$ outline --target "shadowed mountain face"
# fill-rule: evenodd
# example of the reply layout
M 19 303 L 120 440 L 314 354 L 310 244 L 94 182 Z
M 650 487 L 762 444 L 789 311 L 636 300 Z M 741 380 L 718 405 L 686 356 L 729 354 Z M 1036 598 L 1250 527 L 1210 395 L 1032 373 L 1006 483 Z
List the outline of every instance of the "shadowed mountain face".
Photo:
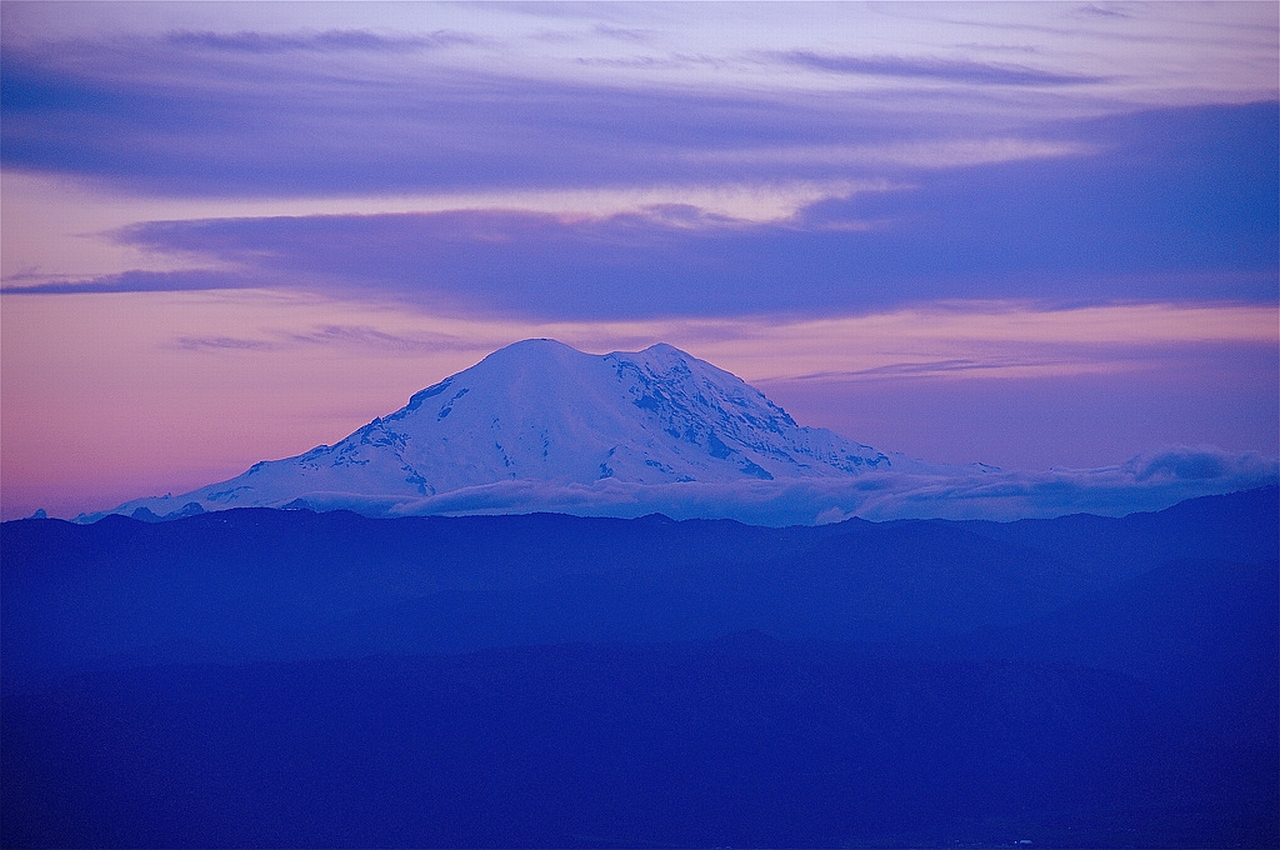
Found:
M 1033 841 L 1035 846 L 1273 846 L 1280 837 L 1277 708 L 1280 686 L 1280 492 L 1274 488 L 1192 501 L 1158 513 L 1011 523 L 908 521 L 768 529 L 724 521 L 619 520 L 548 515 L 380 520 L 343 512 L 234 510 L 152 525 L 116 516 L 88 525 L 33 519 L 0 525 L 3 560 L 0 630 L 4 694 L 0 722 L 4 846 L 945 846 Z
M 242 476 L 168 500 L 144 499 L 124 505 L 115 512 L 129 514 L 141 507 L 162 516 L 194 503 L 206 510 L 242 506 L 282 506 L 299 499 L 318 506 L 350 504 L 375 513 L 377 506 L 508 481 L 534 481 L 586 485 L 609 479 L 638 485 L 845 476 L 890 464 L 886 455 L 826 431 L 798 426 L 785 412 L 739 378 L 664 343 L 638 352 L 591 356 L 552 340 L 526 340 L 495 352 L 475 366 L 413 395 L 405 408 L 375 420 L 333 446 L 320 446 L 292 459 L 258 463 Z

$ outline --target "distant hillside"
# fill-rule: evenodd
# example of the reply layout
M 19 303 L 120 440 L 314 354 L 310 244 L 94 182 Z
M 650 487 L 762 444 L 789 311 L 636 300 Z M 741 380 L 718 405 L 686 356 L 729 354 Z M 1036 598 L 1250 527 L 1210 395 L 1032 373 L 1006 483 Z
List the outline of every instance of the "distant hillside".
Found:
M 351 513 L 241 509 L 152 524 L 114 515 L 90 526 L 45 519 L 0 524 L 0 685 L 0 840 L 7 846 L 1008 846 L 1268 847 L 1280 840 L 1280 683 L 1280 490 L 1273 488 L 1194 500 L 1157 513 L 1020 522 L 868 521 L 774 529 L 721 520 L 613 519 L 552 515 L 372 519 Z
M 1273 766 L 1205 747 L 1198 730 L 1186 729 L 1140 682 L 1075 666 L 1010 663 L 935 663 L 873 656 L 844 644 L 783 643 L 747 632 L 715 641 L 656 645 L 569 645 L 504 649 L 451 657 L 373 658 L 240 666 L 172 666 L 76 677 L 40 694 L 7 699 L 1 723 L 5 846 L 290 847 L 655 847 L 1020 846 L 1116 847 L 1265 846 L 1276 838 Z

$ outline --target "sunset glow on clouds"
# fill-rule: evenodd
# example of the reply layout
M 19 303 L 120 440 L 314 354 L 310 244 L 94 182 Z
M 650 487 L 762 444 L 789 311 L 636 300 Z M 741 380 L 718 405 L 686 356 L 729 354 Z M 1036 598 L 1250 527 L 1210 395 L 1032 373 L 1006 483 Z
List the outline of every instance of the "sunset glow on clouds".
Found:
M 0 213 L 3 517 L 99 509 L 147 492 L 181 491 L 338 438 L 496 348 L 526 336 L 549 336 L 595 353 L 667 341 L 756 383 L 804 424 L 822 425 L 882 449 L 951 462 L 982 461 L 1010 468 L 1103 467 L 1174 444 L 1277 454 L 1278 203 L 1277 10 L 1275 4 L 506 5 L 397 4 L 76 4 L 6 2 L 1 20 Z

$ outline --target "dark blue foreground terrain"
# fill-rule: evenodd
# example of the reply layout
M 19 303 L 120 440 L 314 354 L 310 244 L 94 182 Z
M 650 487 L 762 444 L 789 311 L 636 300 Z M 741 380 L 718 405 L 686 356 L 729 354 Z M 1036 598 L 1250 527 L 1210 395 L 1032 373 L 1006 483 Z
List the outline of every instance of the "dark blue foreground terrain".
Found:
M 1006 524 L 918 521 L 766 530 L 727 522 L 586 519 L 558 516 L 368 520 L 351 514 L 241 510 L 151 525 L 115 516 L 86 527 L 40 519 L 1 526 L 0 842 L 5 846 L 396 846 L 543 847 L 858 846 L 1273 847 L 1280 843 L 1280 576 L 1280 494 L 1275 488 L 1187 502 L 1163 512 L 1111 519 L 1084 516 Z

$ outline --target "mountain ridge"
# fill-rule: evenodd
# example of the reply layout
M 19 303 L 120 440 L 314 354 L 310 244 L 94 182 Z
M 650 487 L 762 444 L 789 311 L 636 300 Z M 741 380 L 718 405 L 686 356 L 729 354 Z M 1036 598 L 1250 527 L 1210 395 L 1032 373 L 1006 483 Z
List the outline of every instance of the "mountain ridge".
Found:
M 325 505 L 340 493 L 397 500 L 421 498 L 512 480 L 587 485 L 608 479 L 640 485 L 849 476 L 893 465 L 888 455 L 825 430 L 800 426 L 780 407 L 738 377 L 663 342 L 639 351 L 591 355 L 550 339 L 530 339 L 500 349 L 469 368 L 413 394 L 402 409 L 374 419 L 334 445 L 321 445 L 294 457 L 256 463 L 240 476 L 185 493 L 173 500 L 187 511 L 245 506 Z M 144 509 L 161 516 L 174 512 L 155 499 L 138 499 L 118 507 L 116 514 Z
M 1077 517 L 1007 523 L 918 519 L 769 528 L 723 519 L 612 518 L 549 514 L 375 518 L 348 512 L 241 508 L 152 524 L 117 514 L 87 525 L 46 518 L 2 522 L 0 785 L 4 846 L 317 846 L 600 847 L 607 835 L 615 846 L 866 846 L 1276 847 L 1277 791 L 1280 490 L 1274 486 L 1116 518 Z
M 735 375 L 662 342 L 637 352 L 585 353 L 553 340 L 534 338 L 499 349 L 472 366 L 412 394 L 403 408 L 372 420 L 333 445 L 319 445 L 295 457 L 257 462 L 238 476 L 184 493 L 135 499 L 110 510 L 76 517 L 86 523 L 114 512 L 153 521 L 236 507 L 347 509 L 368 516 L 552 513 L 632 518 L 655 512 L 675 518 L 726 518 L 768 526 L 827 524 L 855 516 L 873 519 L 927 518 L 1007 520 L 1085 513 L 1112 516 L 1164 508 L 1186 499 L 1251 489 L 1280 482 L 1280 462 L 1249 452 L 1234 455 L 1212 447 L 1166 446 L 1115 465 L 1091 469 L 1003 470 L 983 463 L 937 464 L 866 446 L 825 429 L 801 426 L 782 408 Z
M 372 518 L 345 511 L 320 513 L 253 508 L 209 513 L 155 525 L 115 514 L 91 525 L 48 519 L 0 523 L 6 592 L 0 598 L 6 691 L 41 671 L 152 652 L 155 660 L 211 660 L 230 650 L 246 658 L 341 653 L 464 651 L 490 645 L 613 639 L 705 637 L 751 628 L 790 637 L 935 639 L 980 627 L 1006 626 L 1043 614 L 1090 590 L 1114 585 L 1181 557 L 1255 563 L 1274 561 L 1280 553 L 1280 489 L 1273 487 L 1090 524 L 1091 546 L 1063 545 L 1080 527 L 1070 518 L 1031 524 L 936 520 L 852 521 L 829 525 L 770 528 L 726 520 L 625 519 L 555 515 Z M 211 656 L 189 649 L 202 643 L 223 648 Z M 112 610 L 132 612 L 127 619 L 105 614 Z

